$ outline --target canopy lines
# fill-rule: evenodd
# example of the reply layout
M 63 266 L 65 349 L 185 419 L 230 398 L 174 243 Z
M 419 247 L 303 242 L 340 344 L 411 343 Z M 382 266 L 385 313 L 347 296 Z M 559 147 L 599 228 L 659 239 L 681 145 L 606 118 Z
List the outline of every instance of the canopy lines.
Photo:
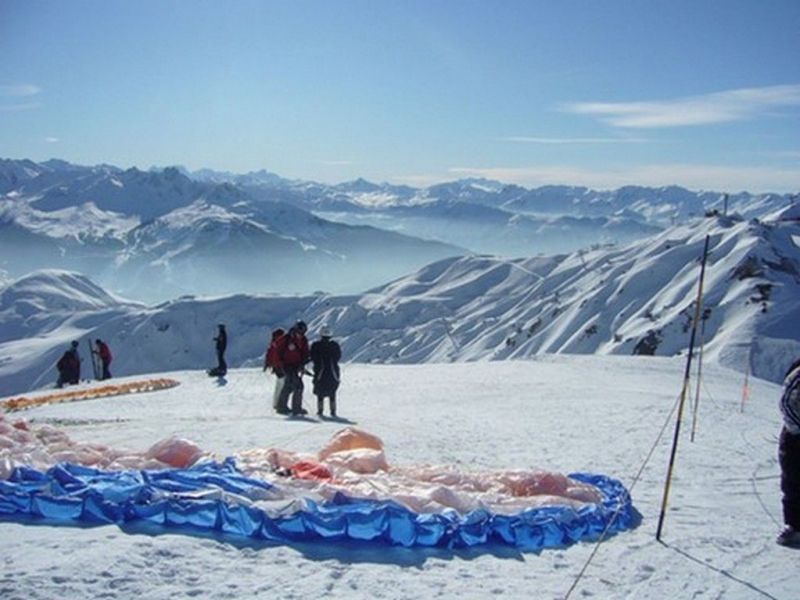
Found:
M 177 386 L 179 382 L 175 380 L 166 378 L 157 378 L 116 384 L 109 384 L 81 389 L 56 392 L 39 396 L 19 396 L 0 402 L 0 408 L 8 412 L 23 410 L 42 405 L 87 400 L 98 398 L 129 394 L 162 390 Z
M 628 487 L 629 493 L 631 494 L 652 457 L 665 432 L 680 401 L 680 396 L 677 396 L 675 401 L 663 424 L 639 469 Z M 612 516 L 606 528 L 596 542 L 592 551 L 574 580 L 571 586 L 565 595 L 563 600 L 568 600 L 571 595 L 584 575 L 588 567 L 599 550 L 600 544 L 604 541 L 609 529 L 616 519 L 619 512 L 619 508 Z

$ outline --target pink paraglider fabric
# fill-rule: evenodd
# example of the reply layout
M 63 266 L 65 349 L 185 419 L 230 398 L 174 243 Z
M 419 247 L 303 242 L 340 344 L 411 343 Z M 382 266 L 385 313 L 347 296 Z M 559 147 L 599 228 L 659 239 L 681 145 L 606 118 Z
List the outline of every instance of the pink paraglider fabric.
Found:
M 144 519 L 167 525 L 203 527 L 278 540 L 324 538 L 380 539 L 402 545 L 471 545 L 500 540 L 527 549 L 555 546 L 634 526 L 637 517 L 623 484 L 604 476 L 578 473 L 568 476 L 555 472 L 531 469 L 466 471 L 451 465 L 393 465 L 387 460 L 381 438 L 353 427 L 340 430 L 317 453 L 298 453 L 276 448 L 255 448 L 221 459 L 180 437 L 165 438 L 142 452 L 99 444 L 73 441 L 65 432 L 49 425 L 32 426 L 24 420 L 8 421 L 0 414 L 0 514 L 44 516 L 55 520 L 98 520 L 110 522 Z

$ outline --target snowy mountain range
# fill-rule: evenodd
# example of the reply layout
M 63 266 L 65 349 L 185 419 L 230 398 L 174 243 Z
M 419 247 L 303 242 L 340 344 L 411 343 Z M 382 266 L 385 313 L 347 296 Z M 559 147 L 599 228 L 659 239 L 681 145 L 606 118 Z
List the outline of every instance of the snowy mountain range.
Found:
M 260 366 L 270 330 L 303 319 L 309 323 L 312 340 L 324 323 L 332 327 L 348 362 L 412 363 L 514 359 L 549 353 L 671 356 L 686 352 L 695 308 L 700 259 L 706 235 L 711 242 L 704 289 L 702 335 L 705 359 L 773 381 L 779 380 L 788 362 L 800 354 L 800 204 L 758 219 L 718 215 L 699 218 L 623 248 L 612 246 L 548 257 L 512 259 L 484 256 L 446 258 L 363 294 L 273 297 L 242 295 L 211 299 L 182 298 L 151 307 L 118 299 L 84 277 L 60 271 L 44 271 L 16 280 L 0 290 L 0 386 L 6 394 L 24 391 L 55 380 L 54 364 L 71 339 L 105 339 L 115 351 L 114 372 L 119 375 L 207 367 L 214 361 L 212 338 L 217 323 L 227 323 L 230 338 L 228 361 L 231 366 Z
M 174 168 L 145 172 L 135 169 L 121 170 L 106 166 L 83 168 L 56 161 L 38 164 L 30 161 L 0 161 L 0 254 L 5 258 L 1 267 L 15 277 L 42 268 L 65 268 L 85 273 L 116 292 L 147 301 L 157 301 L 185 294 L 221 294 L 234 292 L 293 293 L 325 289 L 335 291 L 362 289 L 401 275 L 437 259 L 466 252 L 463 248 L 363 226 L 354 226 L 328 221 L 289 203 L 267 198 L 255 199 L 231 183 L 208 183 L 190 179 Z
M 623 244 L 650 236 L 666 228 L 711 211 L 725 211 L 721 193 L 693 192 L 678 187 L 658 188 L 628 187 L 606 192 L 577 187 L 551 186 L 529 190 L 482 179 L 468 179 L 420 189 L 358 180 L 335 185 L 289 180 L 263 170 L 242 175 L 205 170 L 192 172 L 176 167 L 146 171 L 104 165 L 84 167 L 57 160 L 42 162 L 1 159 L 0 170 L 0 267 L 15 278 L 41 268 L 58 268 L 81 272 L 118 294 L 148 302 L 161 301 L 187 294 L 272 293 L 357 292 L 406 274 L 438 259 L 472 253 L 518 256 L 569 252 L 599 244 Z M 728 197 L 727 209 L 746 218 L 761 217 L 797 202 L 792 196 L 737 194 Z

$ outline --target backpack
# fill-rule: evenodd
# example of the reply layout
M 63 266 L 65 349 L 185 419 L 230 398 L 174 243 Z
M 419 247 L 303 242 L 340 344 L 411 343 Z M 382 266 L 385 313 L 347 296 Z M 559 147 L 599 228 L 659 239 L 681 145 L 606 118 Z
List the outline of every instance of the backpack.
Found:
M 109 348 L 108 345 L 103 342 L 99 343 L 99 354 L 101 359 L 106 362 L 110 363 L 113 357 Z
M 265 360 L 265 366 L 274 369 L 281 364 L 278 351 L 278 342 L 285 335 L 285 331 L 281 328 L 276 328 L 271 335 L 271 341 L 266 353 Z

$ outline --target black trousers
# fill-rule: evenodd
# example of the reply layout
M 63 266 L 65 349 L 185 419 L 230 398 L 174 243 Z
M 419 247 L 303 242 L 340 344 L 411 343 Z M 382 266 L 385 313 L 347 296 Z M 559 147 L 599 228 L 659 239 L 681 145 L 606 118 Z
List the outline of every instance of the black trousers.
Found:
M 278 411 L 289 412 L 288 402 L 291 396 L 291 412 L 294 414 L 300 414 L 302 407 L 302 398 L 304 387 L 301 372 L 302 367 L 297 368 L 289 367 L 285 369 L 284 382 L 278 402 Z
M 792 434 L 784 427 L 780 435 L 779 450 L 778 456 L 781 469 L 781 490 L 783 494 L 782 500 L 784 520 L 785 524 L 800 532 L 800 435 Z
M 331 416 L 336 416 L 336 391 L 326 394 L 329 399 L 330 407 L 330 412 Z M 323 412 L 324 406 L 324 401 L 325 395 L 317 394 L 317 412 L 320 416 Z

